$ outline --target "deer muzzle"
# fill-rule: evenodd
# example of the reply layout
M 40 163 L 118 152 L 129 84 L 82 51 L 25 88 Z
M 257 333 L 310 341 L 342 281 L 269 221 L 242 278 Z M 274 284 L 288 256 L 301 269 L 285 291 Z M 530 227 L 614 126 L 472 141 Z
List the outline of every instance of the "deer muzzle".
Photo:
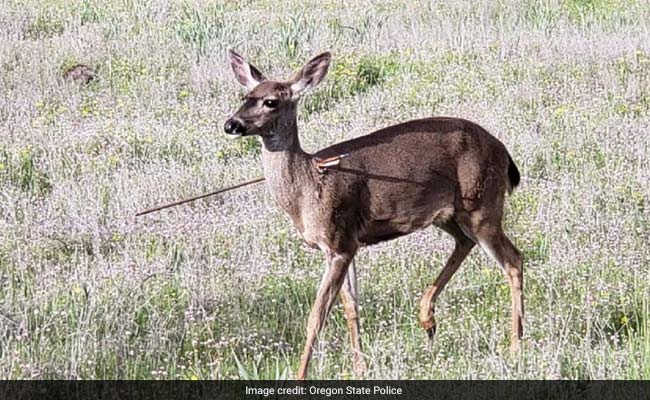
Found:
M 229 135 L 234 138 L 240 137 L 246 135 L 246 129 L 242 122 L 235 118 L 230 118 L 225 122 L 224 127 L 224 131 Z

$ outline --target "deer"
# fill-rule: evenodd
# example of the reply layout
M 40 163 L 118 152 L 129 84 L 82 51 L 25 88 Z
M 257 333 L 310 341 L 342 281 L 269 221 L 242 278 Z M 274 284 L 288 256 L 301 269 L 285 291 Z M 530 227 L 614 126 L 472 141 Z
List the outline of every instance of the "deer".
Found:
M 327 262 L 307 323 L 306 339 L 297 374 L 297 379 L 306 379 L 314 346 L 337 296 L 342 303 L 350 336 L 353 372 L 357 376 L 365 376 L 367 365 L 361 344 L 356 267 L 352 261 L 360 248 L 400 237 L 433 225 L 448 233 L 455 241 L 454 249 L 434 282 L 427 287 L 419 303 L 419 321 L 431 341 L 436 331 L 435 303 L 446 285 L 477 243 L 501 268 L 510 286 L 512 319 L 510 351 L 517 352 L 523 333 L 524 304 L 523 295 L 523 256 L 501 228 L 506 191 L 509 195 L 520 182 L 520 174 L 504 144 L 479 125 L 464 119 L 448 117 L 435 117 L 412 120 L 387 127 L 366 135 L 338 143 L 312 154 L 302 150 L 298 133 L 297 110 L 299 99 L 323 80 L 328 71 L 332 58 L 329 52 L 317 55 L 286 80 L 270 80 L 231 48 L 228 58 L 236 79 L 247 91 L 241 106 L 224 124 L 225 133 L 231 137 L 258 136 L 262 144 L 261 156 L 266 184 L 274 203 L 289 216 L 307 246 L 323 251 Z

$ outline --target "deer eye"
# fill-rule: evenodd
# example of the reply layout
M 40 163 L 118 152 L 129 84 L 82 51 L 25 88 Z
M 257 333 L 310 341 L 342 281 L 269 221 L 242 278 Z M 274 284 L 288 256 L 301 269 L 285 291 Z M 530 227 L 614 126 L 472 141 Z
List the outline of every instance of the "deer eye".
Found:
M 275 99 L 266 99 L 268 100 L 264 100 L 263 105 L 268 108 L 270 108 L 272 109 L 277 107 L 279 103 L 279 101 Z

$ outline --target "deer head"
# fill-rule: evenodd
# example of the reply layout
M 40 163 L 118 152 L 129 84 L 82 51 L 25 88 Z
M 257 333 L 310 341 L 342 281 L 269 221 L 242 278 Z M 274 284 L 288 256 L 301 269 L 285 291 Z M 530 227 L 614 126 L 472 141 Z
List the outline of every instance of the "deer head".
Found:
M 296 105 L 300 97 L 306 92 L 320 83 L 327 73 L 331 58 L 330 52 L 323 53 L 313 58 L 299 71 L 286 81 L 267 80 L 259 70 L 244 60 L 242 56 L 229 49 L 229 60 L 236 78 L 248 91 L 244 98 L 244 103 L 234 115 L 226 121 L 224 128 L 225 132 L 233 137 L 257 135 L 275 142 L 281 142 L 289 140 L 290 130 L 286 128 L 295 126 L 296 116 Z

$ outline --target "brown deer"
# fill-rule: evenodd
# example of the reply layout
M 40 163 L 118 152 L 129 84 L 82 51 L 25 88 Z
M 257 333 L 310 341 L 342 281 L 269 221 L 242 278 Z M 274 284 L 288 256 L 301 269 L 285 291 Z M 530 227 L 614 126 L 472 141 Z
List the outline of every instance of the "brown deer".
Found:
M 306 378 L 313 347 L 336 297 L 339 293 L 348 323 L 353 353 L 353 367 L 356 375 L 362 376 L 366 366 L 361 347 L 356 274 L 352 261 L 359 247 L 393 239 L 435 224 L 455 238 L 455 248 L 435 282 L 427 288 L 420 302 L 419 320 L 431 339 L 435 332 L 434 305 L 443 288 L 477 242 L 501 266 L 511 287 L 512 305 L 512 331 L 511 350 L 517 350 L 523 331 L 523 270 L 522 255 L 504 233 L 501 225 L 506 191 L 510 192 L 520 181 L 518 170 L 504 145 L 479 125 L 463 119 L 442 117 L 414 120 L 385 128 L 365 136 L 339 143 L 313 154 L 306 153 L 300 146 L 297 124 L 297 102 L 302 95 L 321 82 L 327 73 L 331 58 L 329 52 L 318 55 L 286 81 L 267 80 L 261 72 L 231 50 L 228 57 L 237 80 L 248 90 L 242 106 L 224 125 L 225 132 L 233 137 L 258 135 L 263 145 L 262 159 L 267 186 L 274 200 L 290 217 L 307 245 L 324 251 L 328 263 L 309 317 L 306 341 L 297 377 Z

